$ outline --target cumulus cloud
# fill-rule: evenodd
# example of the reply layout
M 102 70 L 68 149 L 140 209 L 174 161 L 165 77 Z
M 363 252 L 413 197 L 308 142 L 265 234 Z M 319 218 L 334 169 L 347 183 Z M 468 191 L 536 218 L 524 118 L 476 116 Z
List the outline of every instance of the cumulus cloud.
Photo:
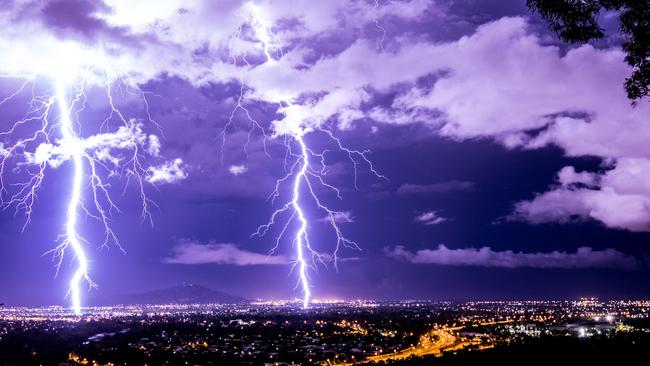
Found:
M 591 153 L 602 155 L 603 148 L 613 143 L 602 140 L 605 146 L 596 146 L 592 141 L 581 139 L 559 140 L 554 127 L 546 131 L 540 137 L 532 138 L 526 132 L 530 130 L 550 126 L 581 127 L 595 133 L 594 125 L 609 130 L 626 120 L 641 122 L 644 112 L 631 107 L 620 84 L 629 72 L 620 49 L 596 49 L 588 45 L 572 49 L 563 55 L 558 47 L 543 44 L 540 38 L 529 31 L 524 18 L 503 18 L 479 27 L 476 32 L 457 41 L 428 48 L 438 59 L 437 70 L 448 70 L 431 86 L 412 89 L 395 100 L 395 108 L 419 108 L 434 109 L 442 112 L 443 123 L 440 133 L 457 138 L 492 137 L 510 146 L 537 146 L 541 144 L 555 142 L 572 154 L 581 155 Z M 592 122 L 589 127 L 578 122 Z M 589 116 L 589 121 L 584 121 L 582 116 Z
M 332 217 L 327 216 L 323 217 L 318 220 L 320 222 L 329 223 L 331 219 L 333 219 L 335 223 L 350 223 L 354 222 L 355 219 L 351 211 L 335 211 L 337 212 L 333 212 Z
M 469 191 L 474 189 L 474 182 L 453 180 L 451 181 L 423 185 L 417 184 L 408 184 L 408 183 L 400 185 L 397 190 L 397 194 L 405 196 L 408 195 L 416 195 L 431 194 L 446 193 L 456 191 Z
M 96 161 L 110 163 L 113 167 L 117 167 L 126 159 L 131 159 L 135 149 L 142 147 L 153 156 L 157 156 L 157 148 L 151 148 L 152 144 L 156 144 L 158 140 L 157 136 L 144 134 L 142 124 L 132 120 L 128 126 L 121 126 L 114 132 L 101 133 L 82 139 L 68 140 L 64 138 L 52 143 L 47 142 L 39 144 L 33 152 L 24 151 L 24 163 L 30 165 L 38 165 L 46 163 L 52 167 L 56 168 L 76 154 L 83 154 Z
M 162 145 L 161 147 L 160 139 L 155 135 L 149 135 L 149 139 L 147 149 L 148 154 L 155 157 L 159 156 L 160 152 Z
M 425 249 L 412 252 L 401 246 L 385 249 L 386 254 L 393 258 L 404 260 L 413 263 L 458 266 L 469 266 L 515 268 L 545 268 L 586 269 L 590 268 L 601 269 L 609 269 L 632 270 L 637 269 L 641 263 L 635 258 L 613 249 L 595 250 L 589 247 L 579 247 L 575 253 L 560 251 L 527 253 L 508 250 L 504 251 L 494 251 L 490 247 L 474 248 L 450 249 L 444 245 L 440 245 L 435 249 Z
M 248 170 L 248 168 L 244 165 L 230 165 L 228 169 L 229 173 L 235 176 L 237 176 L 246 173 Z
M 185 169 L 182 159 L 177 158 L 175 159 L 164 163 L 158 166 L 149 167 L 147 173 L 148 173 L 146 179 L 149 183 L 155 184 L 164 183 L 176 183 L 186 179 L 188 175 Z
M 592 173 L 584 171 L 578 173 L 573 166 L 565 166 L 558 172 L 557 177 L 558 182 L 563 186 L 582 185 L 588 186 L 592 186 L 596 185 L 599 179 L 597 174 Z
M 114 26 L 102 19 L 102 14 L 110 13 L 111 9 L 101 1 L 85 0 L 77 1 L 58 0 L 54 1 L 17 1 L 5 3 L 0 11 L 0 26 L 6 30 L 0 37 L 0 55 L 4 61 L 0 69 L 3 73 L 24 74 L 42 74 L 59 77 L 68 77 L 77 72 L 80 67 L 90 67 L 98 71 L 97 76 L 117 78 L 123 73 L 134 77 L 142 75 L 146 81 L 161 72 L 160 62 L 165 62 L 165 68 L 171 71 L 172 60 L 167 58 L 173 54 L 166 55 L 161 51 L 157 61 L 154 51 L 170 50 L 170 46 L 160 42 L 151 34 L 134 34 L 128 27 Z
M 414 221 L 428 226 L 432 225 L 436 225 L 447 221 L 447 219 L 443 217 L 442 217 L 435 211 L 428 211 L 423 213 L 416 216 L 414 220 Z
M 240 249 L 236 245 L 229 243 L 209 243 L 205 244 L 188 240 L 182 240 L 173 247 L 171 256 L 163 259 L 162 263 L 175 264 L 208 264 L 231 265 L 241 266 L 258 265 L 283 265 L 291 263 L 289 259 L 280 255 L 267 255 Z
M 585 172 L 576 173 L 574 167 L 565 167 L 558 174 L 558 184 L 549 191 L 536 195 L 532 200 L 516 203 L 512 218 L 534 223 L 557 222 L 568 222 L 577 220 L 594 219 L 612 228 L 626 229 L 631 231 L 644 232 L 650 231 L 650 160 L 637 158 L 623 158 L 618 160 L 615 167 L 601 174 Z

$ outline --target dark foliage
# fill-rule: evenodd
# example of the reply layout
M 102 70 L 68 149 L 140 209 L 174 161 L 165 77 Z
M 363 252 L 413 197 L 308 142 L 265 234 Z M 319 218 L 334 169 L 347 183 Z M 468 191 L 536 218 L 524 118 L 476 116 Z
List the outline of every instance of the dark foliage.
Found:
M 545 19 L 562 40 L 574 43 L 585 43 L 592 40 L 605 38 L 605 34 L 598 22 L 599 15 L 604 11 L 613 11 L 619 13 L 620 31 L 624 39 L 623 48 L 626 54 L 625 60 L 633 69 L 632 74 L 625 80 L 625 89 L 629 99 L 635 102 L 650 94 L 650 0 L 527 0 L 528 7 L 537 12 Z

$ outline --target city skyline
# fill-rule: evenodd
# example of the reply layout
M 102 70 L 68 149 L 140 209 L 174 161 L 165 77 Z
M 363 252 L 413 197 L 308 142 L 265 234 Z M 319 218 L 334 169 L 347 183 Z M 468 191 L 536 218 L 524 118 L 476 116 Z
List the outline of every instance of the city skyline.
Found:
M 25 308 L 0 308 L 1 329 L 0 360 L 8 364 L 49 363 L 70 365 L 181 364 L 192 362 L 206 364 L 270 364 L 345 365 L 393 363 L 401 365 L 441 362 L 456 364 L 478 363 L 486 359 L 508 364 L 519 364 L 534 357 L 537 361 L 552 362 L 559 352 L 566 359 L 594 362 L 635 360 L 642 355 L 649 341 L 647 331 L 649 301 L 602 301 L 592 298 L 572 301 L 500 301 L 490 302 L 366 301 L 315 303 L 310 309 L 304 309 L 301 303 L 181 304 L 94 307 L 87 309 L 82 322 L 65 307 Z M 11 347 L 25 341 L 26 347 Z M 48 338 L 37 336 L 48 331 Z

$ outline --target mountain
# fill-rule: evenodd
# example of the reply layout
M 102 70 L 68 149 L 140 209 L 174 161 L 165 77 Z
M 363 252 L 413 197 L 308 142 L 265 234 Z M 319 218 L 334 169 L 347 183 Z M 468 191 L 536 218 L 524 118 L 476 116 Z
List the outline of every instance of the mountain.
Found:
M 212 303 L 226 304 L 237 303 L 245 301 L 245 299 L 214 290 L 201 286 L 189 284 L 182 284 L 184 285 L 169 288 L 156 290 L 142 293 L 118 295 L 100 302 L 104 305 L 119 304 L 173 304 Z

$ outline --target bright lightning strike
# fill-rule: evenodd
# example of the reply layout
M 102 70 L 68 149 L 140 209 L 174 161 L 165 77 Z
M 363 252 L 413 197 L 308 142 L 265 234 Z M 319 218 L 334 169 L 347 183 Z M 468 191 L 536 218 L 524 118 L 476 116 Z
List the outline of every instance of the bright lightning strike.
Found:
M 71 280 L 69 289 L 71 298 L 73 312 L 77 315 L 81 315 L 80 282 L 85 279 L 92 287 L 93 283 L 88 275 L 88 259 L 84 250 L 76 227 L 79 208 L 81 201 L 81 188 L 83 177 L 83 166 L 81 144 L 72 127 L 72 123 L 66 95 L 66 90 L 63 82 L 59 82 L 57 86 L 56 99 L 58 102 L 61 116 L 60 121 L 60 127 L 62 138 L 70 144 L 72 152 L 72 159 L 74 167 L 73 176 L 71 186 L 72 190 L 70 194 L 66 215 L 66 225 L 63 246 L 70 246 L 74 253 L 78 266 Z
M 272 137 L 283 137 L 286 150 L 285 166 L 290 166 L 286 175 L 276 181 L 275 189 L 270 198 L 273 203 L 280 197 L 283 185 L 290 185 L 290 196 L 280 208 L 273 212 L 268 222 L 260 226 L 253 235 L 263 236 L 284 217 L 279 234 L 276 238 L 271 254 L 278 248 L 285 236 L 290 236 L 295 250 L 295 259 L 293 269 L 297 271 L 298 277 L 297 287 L 301 288 L 303 308 L 308 308 L 312 295 L 312 289 L 309 278 L 309 269 L 315 269 L 318 263 L 325 264 L 331 260 L 336 268 L 340 249 L 344 247 L 360 250 L 357 243 L 344 236 L 337 218 L 345 215 L 343 212 L 334 210 L 323 203 L 317 191 L 323 188 L 333 192 L 341 199 L 340 190 L 326 181 L 327 168 L 326 155 L 327 151 L 314 151 L 309 146 L 306 134 L 318 133 L 330 139 L 339 151 L 345 153 L 353 164 L 354 170 L 354 186 L 357 187 L 357 168 L 360 163 L 366 163 L 375 176 L 387 179 L 377 172 L 368 157 L 369 151 L 360 151 L 347 148 L 331 131 L 320 125 L 312 126 L 304 120 L 304 109 L 288 100 L 283 100 L 279 111 L 289 117 L 290 125 L 282 127 L 282 131 L 275 130 Z M 325 221 L 331 228 L 335 235 L 335 247 L 332 254 L 325 254 L 313 248 L 309 237 L 310 221 L 305 208 L 309 201 L 320 211 L 325 213 Z M 273 43 L 273 37 L 259 7 L 250 2 L 247 8 L 249 17 L 245 23 L 252 31 L 254 36 L 262 46 L 266 65 L 273 65 L 276 61 L 272 55 L 272 50 L 277 49 Z M 240 79 L 240 93 L 235 107 L 222 134 L 222 158 L 226 130 L 233 122 L 234 113 L 238 110 L 243 111 L 251 126 L 248 142 L 252 131 L 257 128 L 262 131 L 264 142 L 269 138 L 262 127 L 242 104 L 244 96 L 244 82 Z M 243 34 L 240 26 L 231 40 L 230 55 L 236 67 L 238 59 L 232 49 L 232 43 Z M 247 69 L 250 70 L 254 67 L 247 61 L 245 53 L 241 58 Z M 297 225 L 294 233 L 289 234 L 292 224 Z M 293 163 L 288 163 L 293 158 Z
M 113 243 L 123 252 L 122 246 L 110 225 L 111 213 L 119 210 L 109 195 L 109 179 L 115 176 L 126 175 L 128 181 L 135 181 L 142 203 L 142 219 L 152 219 L 148 208 L 151 203 L 145 194 L 144 185 L 147 175 L 140 156 L 144 151 L 153 156 L 157 155 L 158 138 L 143 132 L 141 123 L 134 119 L 128 119 L 116 105 L 114 88 L 120 88 L 120 95 L 129 93 L 141 98 L 146 110 L 146 121 L 156 123 L 150 117 L 145 93 L 134 83 L 122 76 L 106 72 L 101 63 L 92 63 L 92 67 L 82 67 L 74 62 L 56 70 L 47 69 L 44 73 L 0 75 L 7 81 L 24 80 L 16 90 L 0 101 L 0 107 L 10 103 L 20 103 L 20 98 L 28 98 L 26 117 L 13 122 L 8 130 L 0 132 L 0 203 L 4 209 L 11 206 L 27 215 L 23 229 L 30 223 L 37 199 L 37 194 L 43 183 L 48 167 L 57 168 L 69 160 L 72 167 L 65 218 L 64 232 L 59 238 L 59 245 L 50 251 L 56 260 L 56 271 L 58 275 L 67 249 L 72 251 L 76 265 L 69 283 L 68 295 L 75 315 L 82 315 L 81 287 L 85 282 L 91 288 L 95 286 L 89 275 L 89 259 L 84 247 L 89 242 L 80 235 L 79 218 L 84 214 L 99 221 L 104 231 L 103 247 Z M 88 97 L 85 90 L 90 87 L 104 88 L 107 101 L 108 114 L 99 127 L 99 133 L 83 138 L 78 131 L 93 129 L 81 121 Z M 42 79 L 48 79 L 48 75 L 58 75 L 52 93 L 39 94 L 41 89 L 37 82 Z M 9 171 L 19 177 L 7 178 Z M 116 122 L 118 126 L 116 130 L 110 125 Z
M 280 208 L 272 213 L 270 221 L 259 227 L 254 235 L 264 236 L 273 225 L 277 224 L 281 216 L 287 217 L 276 240 L 272 252 L 277 249 L 293 222 L 297 221 L 298 227 L 292 236 L 292 242 L 296 250 L 294 267 L 298 273 L 298 285 L 301 289 L 303 294 L 302 304 L 304 308 L 308 308 L 311 297 L 311 289 L 308 270 L 315 269 L 317 263 L 325 264 L 331 260 L 336 268 L 340 250 L 344 247 L 359 250 L 359 245 L 345 236 L 339 224 L 338 217 L 346 216 L 344 212 L 337 211 L 324 204 L 317 193 L 317 188 L 325 188 L 335 193 L 338 198 L 342 199 L 340 190 L 326 181 L 327 166 L 325 152 L 316 152 L 309 148 L 305 138 L 305 133 L 318 131 L 329 137 L 340 151 L 345 153 L 352 162 L 354 167 L 354 184 L 357 185 L 357 166 L 362 162 L 367 163 L 372 173 L 378 177 L 385 179 L 387 178 L 377 172 L 371 162 L 367 157 L 368 151 L 359 151 L 346 148 L 336 136 L 329 130 L 319 127 L 314 131 L 306 131 L 304 126 L 296 125 L 290 136 L 290 140 L 286 142 L 289 156 L 295 159 L 287 174 L 276 182 L 275 189 L 271 196 L 271 201 L 275 201 L 281 194 L 281 187 L 286 183 L 291 183 L 290 199 Z M 320 211 L 325 213 L 325 221 L 331 228 L 335 235 L 335 248 L 331 255 L 319 252 L 313 248 L 310 241 L 309 232 L 310 223 L 305 211 L 306 200 L 311 200 Z M 295 152 L 294 145 L 298 145 Z
M 299 228 L 294 237 L 297 250 L 297 263 L 300 281 L 303 292 L 303 307 L 307 308 L 311 296 L 311 292 L 308 281 L 307 272 L 307 263 L 305 259 L 304 252 L 305 247 L 310 249 L 307 233 L 307 229 L 308 223 L 304 213 L 300 204 L 300 187 L 301 183 L 306 177 L 307 169 L 309 165 L 307 148 L 303 140 L 299 138 L 297 141 L 299 142 L 302 162 L 300 169 L 295 175 L 293 187 L 293 196 L 291 203 L 293 209 L 299 220 Z

